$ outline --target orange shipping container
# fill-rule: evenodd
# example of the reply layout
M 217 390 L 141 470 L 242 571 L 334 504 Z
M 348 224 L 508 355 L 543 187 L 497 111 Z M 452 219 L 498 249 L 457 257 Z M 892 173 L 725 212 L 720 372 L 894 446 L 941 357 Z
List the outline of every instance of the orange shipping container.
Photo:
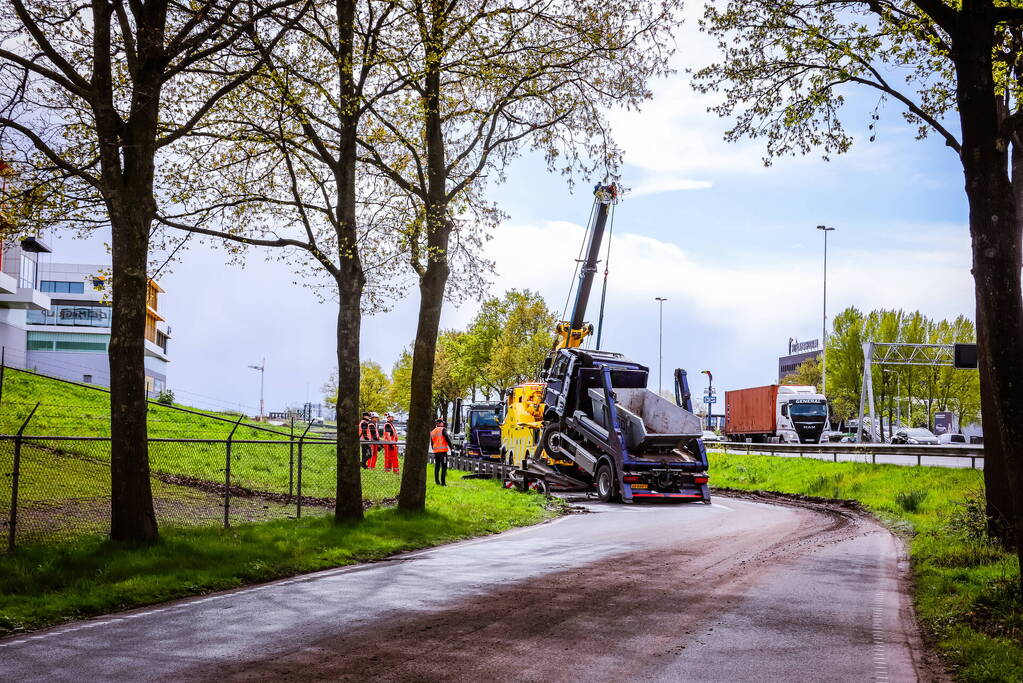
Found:
M 725 392 L 725 434 L 764 434 L 773 433 L 776 429 L 776 408 L 778 392 L 778 384 L 730 391 Z

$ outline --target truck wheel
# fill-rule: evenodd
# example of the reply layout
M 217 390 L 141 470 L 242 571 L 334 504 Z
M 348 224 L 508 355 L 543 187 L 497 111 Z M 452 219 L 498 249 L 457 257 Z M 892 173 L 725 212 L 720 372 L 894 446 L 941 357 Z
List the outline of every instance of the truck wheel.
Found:
M 602 502 L 613 502 L 617 500 L 617 497 L 613 471 L 611 467 L 605 464 L 598 469 L 595 480 L 598 497 Z

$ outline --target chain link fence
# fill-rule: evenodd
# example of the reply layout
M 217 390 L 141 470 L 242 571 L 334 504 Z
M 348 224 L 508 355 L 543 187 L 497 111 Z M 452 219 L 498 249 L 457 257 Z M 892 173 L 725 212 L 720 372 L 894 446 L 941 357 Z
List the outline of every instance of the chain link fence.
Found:
M 225 438 L 149 438 L 149 458 L 155 511 L 160 526 L 228 526 L 241 523 L 331 514 L 337 482 L 336 446 L 334 440 L 305 433 L 281 434 L 279 438 L 237 438 L 241 420 Z M 15 434 L 0 435 L 0 518 L 3 532 L 2 547 L 9 550 L 20 544 L 66 542 L 83 534 L 108 534 L 110 518 L 110 436 L 59 436 L 30 434 L 31 413 Z M 375 442 L 379 455 L 373 467 L 360 470 L 365 506 L 393 503 L 397 496 L 404 459 L 401 442 Z M 398 449 L 399 472 L 384 470 L 384 447 Z

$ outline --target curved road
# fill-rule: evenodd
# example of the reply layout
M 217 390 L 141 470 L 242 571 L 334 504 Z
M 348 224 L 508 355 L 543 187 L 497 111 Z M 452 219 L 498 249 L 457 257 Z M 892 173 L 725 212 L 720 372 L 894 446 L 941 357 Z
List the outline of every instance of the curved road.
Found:
M 585 504 L 586 513 L 491 537 L 398 556 L 386 561 L 344 568 L 74 624 L 0 642 L 0 679 L 21 681 L 174 680 L 433 680 L 890 681 L 933 680 L 941 675 L 924 662 L 904 581 L 899 543 L 884 529 L 853 512 L 822 506 L 811 508 L 719 497 L 713 506 L 616 506 Z

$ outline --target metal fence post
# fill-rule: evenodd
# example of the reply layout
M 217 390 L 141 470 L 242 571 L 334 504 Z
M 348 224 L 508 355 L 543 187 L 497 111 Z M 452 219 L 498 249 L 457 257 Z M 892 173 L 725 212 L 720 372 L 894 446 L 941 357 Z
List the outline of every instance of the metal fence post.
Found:
M 311 426 L 312 423 L 310 422 L 300 437 L 298 442 L 297 481 L 297 496 L 296 517 L 301 519 L 302 505 L 302 480 L 304 439 Z
M 20 458 L 23 433 L 40 404 L 37 402 L 19 429 L 14 440 L 13 466 L 10 511 L 8 541 L 8 552 L 13 551 L 16 543 L 17 513 L 20 473 Z
M 3 387 L 5 375 L 5 352 L 6 346 L 0 348 L 0 404 L 2 404 L 2 399 Z
M 232 443 L 233 436 L 236 430 L 244 416 L 239 416 L 238 420 L 234 425 L 226 441 L 225 481 L 224 508 L 224 528 L 229 528 L 230 500 L 230 483 Z
M 295 462 L 294 437 L 294 416 L 292 416 L 290 423 L 289 459 L 289 491 L 288 493 L 289 499 L 294 497 L 294 466 Z

